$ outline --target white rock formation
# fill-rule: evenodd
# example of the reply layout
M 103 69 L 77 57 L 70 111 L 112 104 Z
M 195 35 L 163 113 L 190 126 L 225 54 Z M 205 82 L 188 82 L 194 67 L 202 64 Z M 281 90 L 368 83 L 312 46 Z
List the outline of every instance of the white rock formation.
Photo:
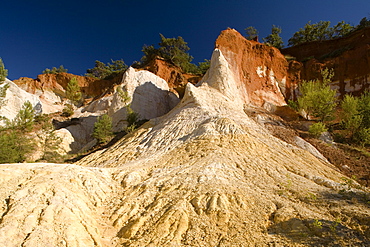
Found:
M 139 114 L 139 120 L 147 120 L 161 116 L 165 114 L 178 104 L 179 100 L 177 96 L 170 91 L 167 82 L 149 71 L 142 70 L 137 71 L 131 67 L 123 74 L 122 82 L 119 86 L 126 94 L 127 99 L 125 102 L 117 91 L 112 95 L 105 96 L 90 103 L 87 107 L 77 110 L 73 117 L 77 117 L 81 119 L 81 123 L 77 125 L 72 125 L 67 128 L 74 138 L 74 142 L 70 143 L 73 152 L 78 152 L 87 144 L 92 141 L 91 135 L 93 131 L 94 124 L 98 117 L 104 114 L 108 114 L 112 118 L 113 126 L 113 131 L 122 131 L 127 125 L 127 110 L 126 106 L 130 105 L 133 111 Z
M 232 79 L 227 79 L 227 66 L 220 52 L 216 51 L 212 60 L 218 62 L 219 66 L 212 65 L 208 76 L 213 80 L 204 81 L 198 87 L 188 84 L 184 97 L 180 103 L 166 115 L 151 120 L 135 132 L 126 136 L 110 148 L 96 152 L 82 159 L 75 165 L 36 164 L 0 165 L 0 216 L 0 245 L 5 246 L 212 246 L 310 246 L 343 245 L 366 246 L 369 242 L 370 210 L 365 201 L 355 203 L 338 193 L 343 176 L 326 163 L 306 151 L 288 144 L 274 137 L 245 114 L 239 98 L 228 91 L 234 88 Z M 351 189 L 356 200 L 362 200 L 367 192 Z M 335 226 L 336 234 L 332 236 L 331 228 L 339 218 L 343 220 Z M 319 231 L 314 224 L 315 220 L 323 224 Z M 214 84 L 214 80 L 221 82 L 225 85 Z M 221 68 L 225 68 L 224 72 L 216 71 Z
M 6 78 L 5 82 L 0 85 L 0 87 L 4 87 L 8 83 L 9 87 L 6 91 L 5 101 L 5 105 L 0 108 L 0 116 L 6 117 L 10 120 L 14 119 L 19 111 L 22 107 L 25 102 L 29 101 L 32 105 L 34 108 L 36 113 L 42 113 L 43 110 L 42 105 L 38 97 L 25 91 L 25 90 L 19 88 L 16 84 L 11 81 L 7 79 Z

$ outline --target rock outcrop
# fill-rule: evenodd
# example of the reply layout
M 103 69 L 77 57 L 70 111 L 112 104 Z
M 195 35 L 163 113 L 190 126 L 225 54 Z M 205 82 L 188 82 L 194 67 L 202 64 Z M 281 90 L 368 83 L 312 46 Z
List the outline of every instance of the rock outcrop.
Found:
M 19 111 L 21 109 L 25 102 L 29 101 L 33 106 L 36 113 L 40 113 L 44 112 L 43 110 L 43 106 L 38 97 L 25 91 L 17 86 L 17 85 L 6 78 L 5 82 L 0 85 L 2 87 L 9 84 L 9 88 L 6 91 L 6 95 L 4 99 L 4 105 L 0 109 L 0 116 L 6 117 L 10 120 L 14 119 Z
M 369 61 L 370 51 L 369 45 L 370 39 L 370 27 L 357 31 L 350 35 L 345 37 L 332 40 L 311 42 L 284 49 L 282 51 L 283 54 L 289 55 L 302 62 L 300 66 L 295 62 L 296 67 L 299 71 L 300 78 L 306 80 L 321 78 L 320 71 L 325 68 L 334 69 L 334 75 L 332 88 L 337 89 L 339 96 L 343 96 L 348 93 L 355 95 L 359 95 L 370 88 L 370 65 Z M 296 85 L 300 80 L 295 80 Z
M 166 81 L 152 73 L 144 70 L 136 70 L 130 66 L 123 76 L 121 83 L 114 88 L 114 93 L 107 95 L 93 101 L 88 105 L 77 110 L 72 117 L 80 119 L 64 128 L 70 132 L 74 139 L 69 139 L 72 152 L 77 152 L 90 146 L 89 143 L 93 141 L 92 132 L 98 117 L 104 114 L 108 114 L 112 119 L 113 131 L 118 132 L 123 131 L 128 124 L 127 119 L 127 107 L 129 106 L 138 116 L 138 120 L 147 120 L 164 115 L 178 104 L 179 99 L 174 93 L 170 92 L 170 89 Z
M 1 182 L 0 195 L 0 244 L 6 246 L 231 246 L 369 246 L 370 221 L 370 210 L 367 204 L 369 192 L 354 188 L 355 182 L 350 187 L 342 184 L 342 175 L 329 164 L 300 148 L 277 139 L 245 113 L 245 97 L 236 93 L 239 85 L 238 77 L 221 50 L 215 50 L 207 77 L 198 85 L 188 84 L 183 98 L 179 104 L 164 116 L 152 119 L 136 131 L 126 136 L 111 147 L 96 152 L 80 160 L 74 165 L 34 164 L 0 165 Z
M 266 104 L 272 104 L 278 106 L 286 105 L 284 95 L 290 94 L 290 86 L 287 82 L 288 63 L 278 49 L 260 43 L 256 41 L 250 41 L 246 39 L 234 29 L 227 29 L 220 34 L 216 41 L 216 46 L 224 55 L 230 67 L 234 74 L 239 92 L 245 103 L 257 106 L 262 106 Z
M 119 76 L 111 80 L 103 80 L 85 76 L 81 76 L 68 73 L 58 73 L 56 74 L 41 74 L 37 76 L 37 79 L 33 79 L 24 77 L 14 81 L 18 85 L 23 89 L 29 92 L 40 96 L 50 91 L 54 93 L 57 97 L 65 97 L 65 90 L 69 81 L 73 78 L 76 78 L 83 94 L 87 97 L 95 97 L 100 96 L 104 93 L 110 89 L 112 89 L 114 84 L 118 83 L 121 77 Z
M 193 84 L 197 83 L 201 80 L 201 76 L 194 75 L 183 73 L 180 68 L 167 62 L 163 58 L 157 57 L 148 63 L 144 68 L 144 69 L 149 71 L 153 73 L 163 79 L 167 82 L 171 91 L 177 94 L 181 98 L 183 97 L 185 90 L 186 84 L 189 82 Z

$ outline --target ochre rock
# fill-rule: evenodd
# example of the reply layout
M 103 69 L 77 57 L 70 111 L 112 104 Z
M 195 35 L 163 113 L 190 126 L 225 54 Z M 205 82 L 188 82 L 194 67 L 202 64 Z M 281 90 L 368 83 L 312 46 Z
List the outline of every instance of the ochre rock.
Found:
M 364 28 L 364 29 L 357 31 L 350 35 L 345 37 L 332 40 L 311 42 L 287 48 L 282 50 L 282 53 L 294 57 L 299 61 L 304 61 L 301 63 L 300 74 L 301 79 L 308 80 L 316 79 L 321 77 L 320 71 L 325 68 L 334 69 L 334 74 L 333 83 L 331 84 L 333 89 L 337 89 L 339 95 L 342 96 L 345 94 L 350 93 L 354 95 L 359 95 L 366 90 L 370 88 L 370 81 L 369 77 L 370 73 L 370 49 L 369 45 L 370 41 L 370 28 Z
M 254 41 L 250 41 L 246 39 L 234 29 L 228 29 L 221 32 L 216 41 L 216 48 L 222 52 L 228 62 L 237 82 L 237 86 L 243 96 L 245 103 L 257 106 L 263 106 L 266 102 L 278 106 L 286 105 L 284 96 L 290 89 L 286 84 L 287 77 L 288 63 L 278 49 Z
M 34 94 L 41 94 L 46 90 L 50 90 L 60 97 L 65 97 L 65 90 L 69 81 L 73 78 L 76 78 L 83 94 L 87 97 L 94 97 L 99 96 L 108 90 L 112 88 L 115 83 L 119 82 L 120 76 L 112 80 L 102 80 L 90 77 L 76 75 L 68 73 L 59 73 L 55 74 L 42 74 L 38 75 L 37 79 L 26 78 L 24 77 L 14 81 L 17 84 L 22 88 L 27 91 Z
M 201 76 L 183 73 L 180 68 L 166 61 L 163 58 L 157 57 L 150 62 L 143 68 L 153 73 L 163 79 L 167 82 L 171 91 L 177 93 L 180 98 L 182 98 L 184 94 L 186 84 L 189 82 L 193 84 L 197 83 L 201 80 Z

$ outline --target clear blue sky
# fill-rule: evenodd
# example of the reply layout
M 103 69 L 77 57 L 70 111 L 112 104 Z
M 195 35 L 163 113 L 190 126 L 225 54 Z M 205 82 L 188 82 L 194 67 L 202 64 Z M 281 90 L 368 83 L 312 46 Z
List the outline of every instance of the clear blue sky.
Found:
M 342 20 L 356 26 L 363 17 L 370 17 L 370 0 L 313 0 L 309 1 L 289 0 L 267 0 L 261 1 L 231 0 L 83 0 L 9 0 L 1 2 L 0 15 L 0 55 L 9 71 L 9 79 L 16 79 L 23 76 L 34 78 L 46 68 L 58 67 L 62 65 L 74 74 L 83 75 L 88 68 L 94 67 L 95 59 L 106 63 L 113 59 L 122 59 L 130 66 L 134 60 L 140 60 L 142 54 L 141 50 L 143 45 L 158 45 L 160 32 L 166 37 L 173 37 L 182 36 L 191 48 L 190 53 L 194 58 L 195 63 L 210 58 L 214 46 L 214 42 L 221 31 L 229 27 L 234 28 L 243 34 L 246 27 L 253 26 L 257 28 L 261 39 L 269 34 L 273 24 L 282 27 L 282 36 L 286 45 L 289 38 L 309 21 L 316 22 L 321 20 L 330 21 L 334 24 Z

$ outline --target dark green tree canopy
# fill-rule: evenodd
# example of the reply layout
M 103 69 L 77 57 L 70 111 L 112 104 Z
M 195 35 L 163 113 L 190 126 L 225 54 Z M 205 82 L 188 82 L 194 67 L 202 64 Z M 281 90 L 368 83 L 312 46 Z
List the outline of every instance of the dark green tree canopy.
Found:
M 249 40 L 253 40 L 258 37 L 258 32 L 256 28 L 252 26 L 248 26 L 250 27 L 245 28 L 246 34 L 245 38 Z
M 154 45 L 146 46 L 145 44 L 142 50 L 144 55 L 141 59 L 141 64 L 144 65 L 150 61 L 157 56 L 164 58 L 167 61 L 181 68 L 185 72 L 190 72 L 188 73 L 195 72 L 192 70 L 196 70 L 196 65 L 192 65 L 191 62 L 193 58 L 188 52 L 190 49 L 187 44 L 182 37 L 172 38 L 167 38 L 163 36 L 165 35 L 160 34 L 159 48 L 155 48 Z
M 47 68 L 41 73 L 45 74 L 51 74 L 66 73 L 68 72 L 68 69 L 65 69 L 63 65 L 60 65 L 59 68 L 53 67 L 51 70 Z
M 100 79 L 110 79 L 114 77 L 120 73 L 126 70 L 128 66 L 125 63 L 122 59 L 120 60 L 111 60 L 111 63 L 104 64 L 103 62 L 96 60 L 95 63 L 95 67 L 87 70 L 86 76 L 88 76 Z
M 330 27 L 330 21 L 321 21 L 317 23 L 312 24 L 310 20 L 306 25 L 294 34 L 288 41 L 288 46 L 293 46 L 304 43 L 314 41 L 319 41 L 328 40 L 346 35 L 354 30 L 354 27 L 349 24 L 342 21 L 338 22 L 334 27 Z
M 283 48 L 283 41 L 279 34 L 283 31 L 282 30 L 281 27 L 273 25 L 272 27 L 271 34 L 264 38 L 263 39 L 264 42 L 268 45 L 272 46 L 276 48 L 281 49 Z

